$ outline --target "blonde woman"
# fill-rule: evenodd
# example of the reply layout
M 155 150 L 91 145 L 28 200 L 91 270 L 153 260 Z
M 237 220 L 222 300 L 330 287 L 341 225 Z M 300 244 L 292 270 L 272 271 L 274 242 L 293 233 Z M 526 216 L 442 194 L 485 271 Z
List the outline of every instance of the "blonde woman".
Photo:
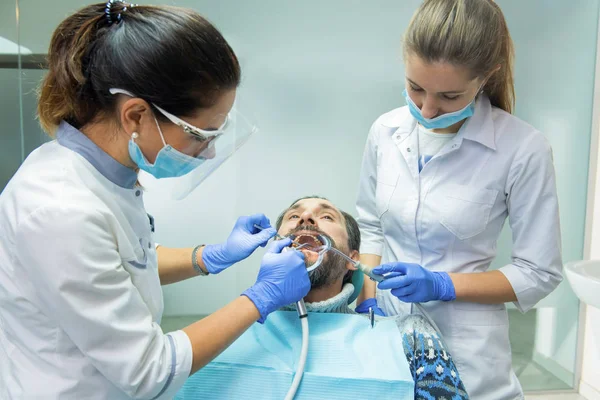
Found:
M 377 267 L 373 272 L 387 276 L 379 285 L 367 279 L 356 310 L 366 312 L 370 308 L 381 314 L 392 315 L 407 311 L 415 303 L 421 303 L 436 323 L 450 348 L 471 399 L 522 399 L 522 389 L 512 369 L 506 302 L 512 302 L 524 313 L 555 289 L 562 279 L 561 243 L 557 195 L 551 148 L 541 132 L 514 116 L 513 46 L 506 22 L 498 5 L 490 0 L 425 0 L 413 17 L 404 38 L 403 46 L 406 80 L 405 98 L 408 106 L 390 111 L 376 120 L 369 133 L 362 166 L 357 207 L 362 237 L 361 261 Z M 507 217 L 513 234 L 512 262 L 496 270 L 489 270 L 496 253 L 497 241 Z

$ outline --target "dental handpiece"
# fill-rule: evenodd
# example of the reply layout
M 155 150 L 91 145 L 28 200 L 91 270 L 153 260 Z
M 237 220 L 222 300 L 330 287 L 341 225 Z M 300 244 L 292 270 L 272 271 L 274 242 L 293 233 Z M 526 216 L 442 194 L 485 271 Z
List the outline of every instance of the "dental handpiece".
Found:
M 357 269 L 366 275 L 373 280 L 379 282 L 383 281 L 385 278 L 384 276 L 375 274 L 372 271 L 374 268 L 361 263 L 358 261 L 354 260 L 336 248 L 331 246 L 328 250 L 333 251 L 344 258 L 349 262 L 353 264 Z

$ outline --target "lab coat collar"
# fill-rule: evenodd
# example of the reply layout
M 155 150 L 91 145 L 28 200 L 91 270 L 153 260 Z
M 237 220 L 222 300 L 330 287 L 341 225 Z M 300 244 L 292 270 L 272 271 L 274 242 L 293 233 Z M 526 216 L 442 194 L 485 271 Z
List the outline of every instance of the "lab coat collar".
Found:
M 494 123 L 492 116 L 492 107 L 487 95 L 481 93 L 476 101 L 474 115 L 468 119 L 460 130 L 457 139 L 460 136 L 465 139 L 477 142 L 493 150 L 496 150 Z M 390 129 L 390 134 L 395 134 L 401 141 L 413 132 L 418 123 L 410 113 L 409 109 L 405 106 L 391 111 L 381 117 L 380 123 L 385 127 Z
M 460 131 L 465 139 L 477 142 L 493 150 L 496 150 L 494 122 L 492 116 L 492 107 L 489 98 L 484 94 L 480 94 L 476 102 L 474 115 L 466 121 Z
M 132 169 L 121 164 L 105 152 L 84 134 L 63 120 L 59 126 L 56 136 L 59 144 L 77 153 L 86 159 L 99 172 L 110 181 L 119 186 L 128 189 L 133 188 L 137 180 L 137 173 Z

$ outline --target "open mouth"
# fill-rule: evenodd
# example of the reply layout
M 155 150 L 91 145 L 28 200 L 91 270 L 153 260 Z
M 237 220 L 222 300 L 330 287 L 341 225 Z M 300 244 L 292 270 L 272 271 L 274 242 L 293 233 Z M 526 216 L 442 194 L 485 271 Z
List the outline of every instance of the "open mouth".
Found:
M 292 245 L 293 248 L 300 248 L 300 251 L 304 253 L 305 257 L 307 268 L 316 263 L 319 257 L 319 251 L 325 244 L 320 237 L 319 233 L 313 232 L 302 232 L 294 235 Z

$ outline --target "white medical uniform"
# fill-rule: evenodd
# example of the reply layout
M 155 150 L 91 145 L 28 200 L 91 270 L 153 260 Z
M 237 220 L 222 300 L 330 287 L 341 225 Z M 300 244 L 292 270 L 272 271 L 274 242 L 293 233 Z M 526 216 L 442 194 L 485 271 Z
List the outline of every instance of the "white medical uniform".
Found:
M 190 374 L 193 350 L 187 335 L 181 331 L 164 335 L 159 325 L 163 309 L 163 301 L 157 267 L 157 259 L 149 215 L 144 210 L 142 191 L 135 186 L 137 177 L 134 171 L 118 163 L 75 128 L 63 122 L 57 131 L 57 140 L 43 145 L 29 156 L 0 196 L 0 355 L 0 399 L 171 399 Z
M 512 263 L 499 268 L 512 285 L 518 299 L 515 306 L 524 313 L 556 288 L 562 279 L 561 241 L 555 178 L 551 148 L 542 134 L 519 119 L 491 105 L 486 95 L 479 95 L 474 116 L 467 120 L 456 136 L 418 171 L 419 148 L 417 123 L 406 107 L 396 109 L 380 117 L 372 126 L 364 154 L 357 205 L 362 238 L 361 253 L 382 255 L 382 263 L 397 261 L 416 263 L 430 270 L 462 273 L 485 272 L 496 255 L 496 243 L 507 216 L 513 233 Z M 507 311 L 504 304 L 481 304 L 455 301 L 425 303 L 424 307 L 439 327 L 452 353 L 468 392 L 474 400 L 517 399 L 523 398 L 521 386 L 512 370 Z M 377 291 L 378 305 L 389 315 L 408 311 L 410 307 L 392 295 L 389 290 Z

